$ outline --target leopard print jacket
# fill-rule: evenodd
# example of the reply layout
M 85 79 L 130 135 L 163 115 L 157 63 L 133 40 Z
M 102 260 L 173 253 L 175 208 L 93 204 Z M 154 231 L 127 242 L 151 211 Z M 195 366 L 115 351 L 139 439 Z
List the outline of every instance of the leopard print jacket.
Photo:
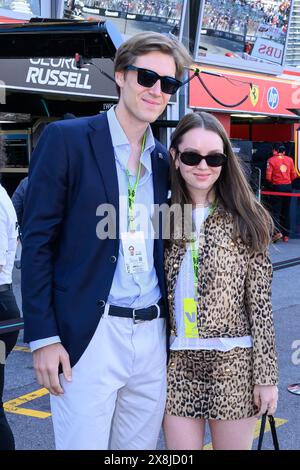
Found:
M 266 252 L 259 252 L 251 253 L 248 246 L 239 238 L 233 241 L 233 217 L 218 207 L 215 212 L 207 218 L 204 227 L 204 239 L 199 249 L 200 260 L 198 278 L 198 330 L 200 338 L 225 337 L 238 337 L 251 334 L 253 341 L 253 384 L 264 385 L 275 385 L 278 381 L 278 375 L 271 301 L 272 264 Z M 165 268 L 168 292 L 168 299 L 170 315 L 171 334 L 176 335 L 176 328 L 174 312 L 174 297 L 177 280 L 181 264 L 187 248 L 187 244 L 173 244 L 165 250 Z

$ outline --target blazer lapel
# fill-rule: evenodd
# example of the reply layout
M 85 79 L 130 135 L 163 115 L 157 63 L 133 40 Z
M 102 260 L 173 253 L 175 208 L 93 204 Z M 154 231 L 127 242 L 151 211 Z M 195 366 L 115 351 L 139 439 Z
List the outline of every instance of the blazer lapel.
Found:
M 155 233 L 155 245 L 160 244 L 159 240 L 163 240 L 162 239 L 165 233 L 165 222 L 164 218 L 160 221 L 158 217 L 159 209 L 161 205 L 167 203 L 168 181 L 168 165 L 164 160 L 162 154 L 158 152 L 156 147 L 151 154 L 153 188 L 155 209 L 152 221 Z
M 166 202 L 165 194 L 166 188 L 166 171 L 165 166 L 162 155 L 155 148 L 151 155 L 151 159 L 153 175 L 154 197 L 154 203 L 159 205 Z
M 160 285 L 162 295 L 166 300 L 166 289 L 164 271 L 164 242 L 163 238 L 165 234 L 165 221 L 158 217 L 156 212 L 161 204 L 167 203 L 168 181 L 168 166 L 162 155 L 155 149 L 151 155 L 153 178 L 154 201 L 155 207 L 153 225 L 155 234 L 154 247 L 154 262 Z
M 107 195 L 107 199 L 108 203 L 113 205 L 116 211 L 116 218 L 117 228 L 116 233 L 119 234 L 119 190 L 117 172 L 113 147 L 108 124 L 107 115 L 95 117 L 90 123 L 91 129 L 89 136 L 95 159 L 98 166 L 105 191 Z

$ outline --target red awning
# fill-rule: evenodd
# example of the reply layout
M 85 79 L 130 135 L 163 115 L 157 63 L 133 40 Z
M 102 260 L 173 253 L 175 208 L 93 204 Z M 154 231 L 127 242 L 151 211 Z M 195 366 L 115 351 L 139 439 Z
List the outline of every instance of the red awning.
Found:
M 26 20 L 20 20 L 13 18 L 6 17 L 2 16 L 0 16 L 0 23 L 24 23 L 29 21 Z

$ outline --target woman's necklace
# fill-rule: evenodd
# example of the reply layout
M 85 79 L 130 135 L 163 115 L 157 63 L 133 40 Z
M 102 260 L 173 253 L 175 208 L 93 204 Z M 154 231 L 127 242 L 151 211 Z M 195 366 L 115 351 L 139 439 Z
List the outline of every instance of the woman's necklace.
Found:
M 204 208 L 209 207 L 213 204 L 211 202 L 207 201 L 204 203 L 197 203 L 195 204 L 195 208 Z

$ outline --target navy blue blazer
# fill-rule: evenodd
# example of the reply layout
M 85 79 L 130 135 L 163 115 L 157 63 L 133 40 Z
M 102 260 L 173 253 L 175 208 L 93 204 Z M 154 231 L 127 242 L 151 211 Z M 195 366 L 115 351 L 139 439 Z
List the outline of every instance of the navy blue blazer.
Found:
M 110 291 L 119 253 L 119 190 L 114 153 L 106 115 L 55 122 L 48 125 L 40 139 L 31 159 L 28 188 L 26 194 L 23 227 L 22 276 L 22 291 L 25 337 L 26 342 L 58 335 L 69 354 L 72 367 L 77 362 L 88 345 L 95 331 L 102 314 Z M 151 154 L 154 186 L 154 201 L 157 205 L 167 202 L 168 184 L 168 159 L 165 147 L 156 142 L 156 148 Z M 104 203 L 112 204 L 116 210 L 116 239 L 107 238 L 101 241 L 97 236 L 96 228 L 101 218 L 96 215 L 97 206 Z M 160 288 L 164 299 L 166 295 L 163 261 L 163 242 L 161 235 L 154 241 L 154 260 Z

